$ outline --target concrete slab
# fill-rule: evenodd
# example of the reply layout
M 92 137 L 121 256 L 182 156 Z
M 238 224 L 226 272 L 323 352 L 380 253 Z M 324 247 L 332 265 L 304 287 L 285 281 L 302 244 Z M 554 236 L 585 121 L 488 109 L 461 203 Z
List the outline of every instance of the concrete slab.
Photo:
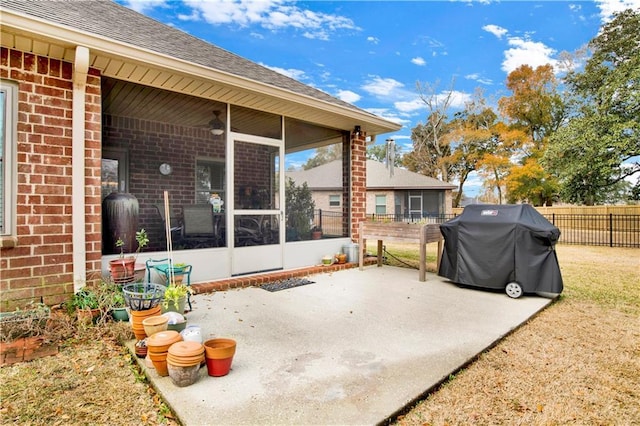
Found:
M 419 282 L 416 270 L 388 267 L 378 268 L 373 266 L 361 271 L 355 269 L 311 276 L 312 284 L 272 293 L 257 287 L 193 296 L 194 310 L 187 315 L 189 323 L 200 325 L 204 340 L 215 337 L 227 337 L 237 340 L 237 349 L 230 374 L 219 378 L 207 376 L 206 367 L 201 368 L 198 382 L 185 388 L 175 387 L 169 377 L 159 377 L 152 368 L 147 371 L 150 380 L 184 425 L 231 424 L 341 424 L 376 424 L 382 422 L 446 377 L 550 303 L 551 299 L 528 295 L 515 300 L 501 293 L 459 287 L 433 274 L 427 274 L 427 282 Z

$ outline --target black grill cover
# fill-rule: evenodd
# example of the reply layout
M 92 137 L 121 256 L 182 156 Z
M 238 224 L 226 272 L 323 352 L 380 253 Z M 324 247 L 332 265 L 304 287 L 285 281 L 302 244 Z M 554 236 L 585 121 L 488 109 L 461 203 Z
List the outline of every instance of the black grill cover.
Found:
M 519 282 L 524 292 L 537 292 L 562 293 L 563 283 L 554 247 L 560 236 L 560 231 L 530 205 L 471 205 L 466 207 L 461 215 L 440 225 L 441 232 L 445 240 L 444 249 L 438 274 L 456 283 L 492 289 L 504 289 L 509 282 Z

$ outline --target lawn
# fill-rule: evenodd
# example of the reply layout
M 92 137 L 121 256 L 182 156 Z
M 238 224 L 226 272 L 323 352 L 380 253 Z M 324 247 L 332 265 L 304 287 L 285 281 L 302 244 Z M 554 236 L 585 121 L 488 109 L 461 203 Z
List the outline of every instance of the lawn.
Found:
M 568 424 L 609 425 L 624 425 L 639 424 L 640 414 L 640 299 L 640 251 L 635 249 L 559 245 L 557 251 L 565 285 L 561 299 L 532 319 L 451 379 L 396 421 L 397 425 L 449 425 L 494 424 L 560 425 Z M 406 247 L 387 246 L 390 254 L 401 253 Z
M 602 247 L 558 246 L 558 254 L 566 288 L 560 300 L 532 319 L 478 359 L 404 414 L 396 423 L 402 425 L 522 424 L 533 425 L 568 424 L 638 424 L 640 411 L 640 250 Z M 143 425 L 176 424 L 170 411 L 140 374 L 128 353 L 118 343 L 119 339 L 129 337 L 131 332 L 127 325 L 119 323 L 95 327 L 77 328 L 64 340 L 59 355 L 0 369 L 0 424 L 62 425 L 75 424 Z M 387 245 L 389 261 L 417 265 L 417 245 Z M 435 272 L 435 248 L 429 246 L 430 269 Z M 65 322 L 64 315 L 58 321 Z

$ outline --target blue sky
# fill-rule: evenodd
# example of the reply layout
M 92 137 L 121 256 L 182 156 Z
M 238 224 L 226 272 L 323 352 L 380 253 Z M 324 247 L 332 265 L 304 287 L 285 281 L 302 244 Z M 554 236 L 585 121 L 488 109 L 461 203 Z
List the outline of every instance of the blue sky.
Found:
M 407 152 L 411 150 L 410 129 L 427 118 L 428 111 L 418 98 L 416 82 L 430 84 L 438 92 L 448 90 L 454 80 L 455 99 L 454 108 L 461 108 L 477 88 L 482 88 L 486 97 L 495 101 L 508 94 L 504 85 L 508 73 L 524 63 L 534 66 L 550 63 L 556 65 L 562 51 L 574 52 L 596 36 L 601 25 L 615 12 L 629 7 L 640 8 L 640 0 L 558 1 L 378 1 L 197 0 L 117 0 L 122 4 L 241 56 L 275 70 L 404 126 L 399 132 L 378 137 L 377 144 L 390 137 Z M 466 195 L 474 195 L 482 183 L 473 176 L 465 188 Z

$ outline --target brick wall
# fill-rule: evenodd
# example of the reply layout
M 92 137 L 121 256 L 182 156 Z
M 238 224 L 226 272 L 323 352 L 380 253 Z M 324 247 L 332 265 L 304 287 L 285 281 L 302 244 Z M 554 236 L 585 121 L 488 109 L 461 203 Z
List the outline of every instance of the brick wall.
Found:
M 149 250 L 165 250 L 163 222 L 153 204 L 164 204 L 164 190 L 169 191 L 169 200 L 172 216 L 179 216 L 181 204 L 195 204 L 195 165 L 197 157 L 225 161 L 225 149 L 222 137 L 213 137 L 207 129 L 191 128 L 134 118 L 105 115 L 103 119 L 103 147 L 108 148 L 119 148 L 127 151 L 129 160 L 129 192 L 137 198 L 139 203 L 139 217 L 138 228 L 145 228 L 150 238 Z M 158 172 L 161 163 L 169 163 L 173 170 L 171 174 L 166 176 Z
M 19 84 L 18 104 L 17 167 L 17 243 L 15 247 L 2 249 L 0 253 L 0 285 L 1 299 L 0 310 L 7 311 L 20 307 L 31 301 L 43 301 L 50 305 L 64 301 L 73 293 L 72 236 L 72 64 L 15 50 L 0 48 L 0 77 Z M 86 97 L 87 106 L 85 118 L 86 228 L 87 273 L 93 278 L 100 269 L 101 234 L 100 225 L 100 126 L 101 96 L 99 72 L 90 69 Z
M 195 169 L 197 157 L 225 161 L 225 144 L 223 136 L 212 136 L 208 129 L 185 127 L 129 117 L 121 117 L 113 115 L 104 115 L 103 126 L 103 147 L 108 148 L 115 148 L 127 150 L 129 159 L 129 192 L 135 196 L 139 203 L 139 215 L 138 228 L 145 228 L 151 240 L 147 251 L 166 250 L 165 235 L 162 221 L 154 205 L 164 203 L 163 195 L 165 190 L 169 192 L 169 200 L 172 216 L 180 217 L 180 206 L 196 203 L 196 193 Z M 242 162 L 236 162 L 236 174 L 245 178 L 238 180 L 234 199 L 238 208 L 244 204 L 240 192 L 249 187 L 253 200 L 269 187 L 270 177 L 257 172 L 268 169 L 265 165 L 271 162 L 269 147 L 246 143 L 237 143 L 236 154 L 242 157 Z M 173 167 L 172 175 L 164 176 L 158 171 L 161 163 L 168 163 Z M 228 203 L 229 194 L 225 194 L 224 202 Z
M 351 165 L 350 178 L 350 211 L 351 216 L 350 221 L 351 226 L 350 235 L 355 242 L 359 236 L 358 228 L 360 222 L 366 220 L 366 135 L 363 131 L 358 134 L 352 133 L 351 142 L 349 145 L 349 157 Z

